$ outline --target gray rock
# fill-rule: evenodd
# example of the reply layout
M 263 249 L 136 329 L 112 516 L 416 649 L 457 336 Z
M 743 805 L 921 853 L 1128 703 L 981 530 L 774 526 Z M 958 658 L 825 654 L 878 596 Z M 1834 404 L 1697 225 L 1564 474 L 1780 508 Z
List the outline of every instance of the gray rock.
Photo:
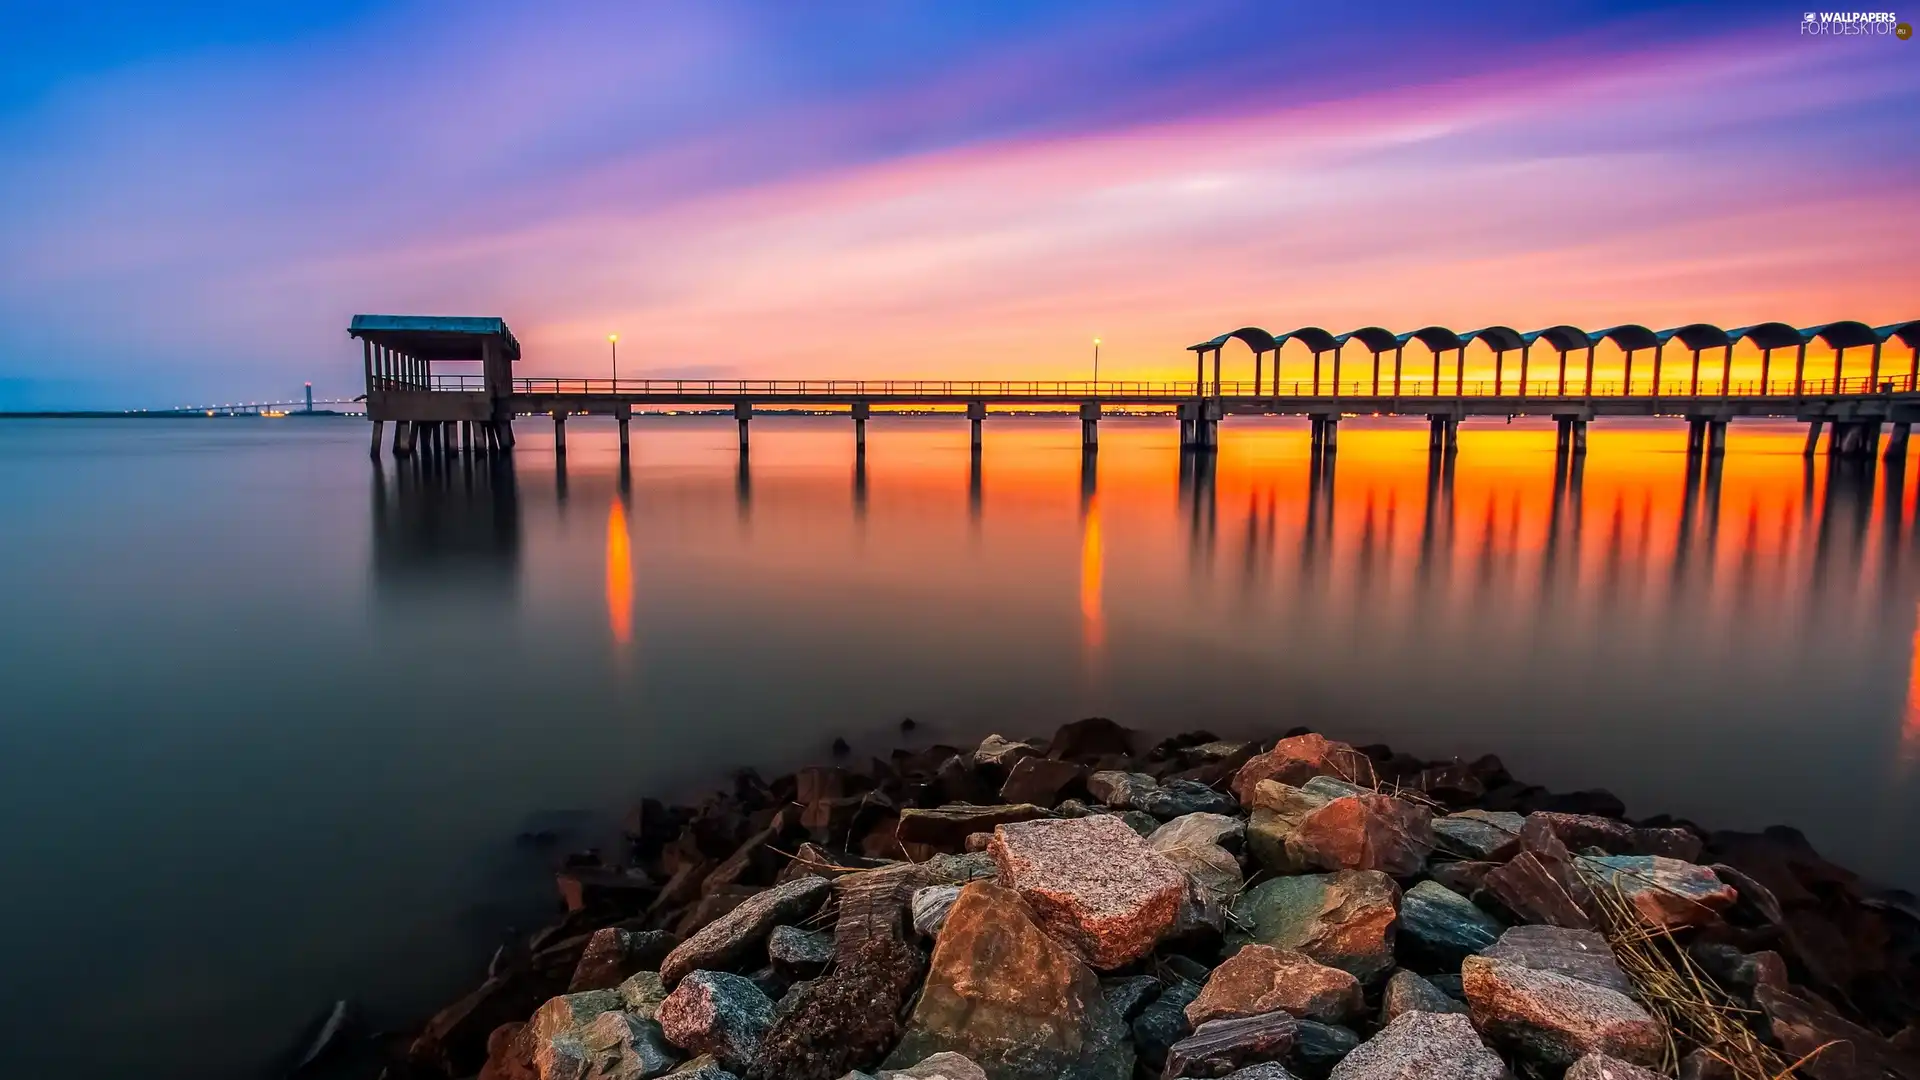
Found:
M 650 1019 L 655 1016 L 658 1006 L 667 997 L 667 991 L 657 972 L 639 972 L 626 979 L 615 990 L 624 1008 Z
M 1463 963 L 1462 977 L 1473 1022 L 1494 1044 L 1552 1067 L 1566 1067 L 1588 1053 L 1602 1053 L 1638 1064 L 1656 1064 L 1666 1049 L 1666 1033 L 1663 1025 L 1636 1001 L 1621 992 L 1554 971 L 1532 969 L 1513 962 L 1476 955 Z
M 656 1021 L 625 1012 L 610 1012 L 601 1015 L 581 1031 L 579 1039 L 590 1065 L 588 1080 L 647 1080 L 664 1075 L 679 1063 L 681 1057 L 666 1041 L 661 1027 Z
M 680 1059 L 664 1038 L 660 1026 L 648 1016 L 623 1011 L 619 993 L 600 990 L 557 997 L 544 1004 L 516 1039 L 518 1059 L 531 1067 L 538 1080 L 645 1080 L 665 1074 Z
M 665 957 L 660 969 L 662 981 L 671 989 L 692 970 L 717 970 L 731 967 L 759 945 L 777 925 L 800 921 L 818 910 L 832 890 L 832 883 L 824 877 L 808 876 L 780 885 L 750 897 L 723 916 L 706 925 Z
M 1138 803 L 1142 796 L 1158 788 L 1158 782 L 1150 775 L 1109 770 L 1092 773 L 1087 779 L 1086 785 L 1091 796 L 1104 805 L 1116 809 L 1138 809 Z
M 1295 1080 L 1294 1076 L 1279 1062 L 1265 1062 L 1235 1071 L 1228 1075 L 1224 1080 Z
M 1618 1059 L 1599 1054 L 1588 1054 L 1576 1061 L 1565 1073 L 1564 1080 L 1666 1080 L 1662 1074 Z
M 1422 881 L 1406 891 L 1401 898 L 1398 934 L 1398 947 L 1400 955 L 1419 965 L 1454 971 L 1465 957 L 1494 946 L 1505 927 L 1501 922 L 1483 911 L 1465 897 L 1433 881 Z
M 1131 1031 L 1140 1059 L 1156 1069 L 1162 1067 L 1171 1046 L 1192 1032 L 1184 1010 L 1201 993 L 1199 984 L 1180 979 L 1169 983 L 1154 1000 L 1143 1008 L 1131 1022 Z
M 1161 823 L 1158 819 L 1142 811 L 1130 810 L 1122 810 L 1111 815 L 1122 821 L 1143 838 L 1150 837 L 1158 828 Z
M 1438 849 L 1460 859 L 1474 861 L 1504 861 L 1519 852 L 1519 833 L 1525 819 L 1517 813 L 1473 809 L 1437 817 L 1432 822 Z
M 1512 1080 L 1504 1061 L 1484 1044 L 1468 1018 L 1462 1015 L 1410 1012 L 1399 1017 L 1350 1053 L 1331 1071 L 1331 1080 Z
M 1747 953 L 1733 946 L 1721 943 L 1696 942 L 1688 950 L 1707 975 L 1723 988 L 1749 1001 L 1763 984 L 1777 990 L 1788 990 L 1788 975 L 1784 960 L 1779 953 L 1771 951 Z
M 1224 910 L 1243 889 L 1244 881 L 1238 859 L 1216 840 L 1242 835 L 1245 826 L 1236 819 L 1210 813 L 1196 813 L 1180 817 L 1156 829 L 1149 837 L 1149 846 L 1166 857 L 1188 876 L 1189 888 L 1173 932 L 1175 936 L 1207 926 L 1217 931 L 1224 929 Z
M 1302 1076 L 1310 1078 L 1325 1078 L 1333 1067 L 1359 1045 L 1361 1041 L 1356 1033 L 1345 1026 L 1328 1024 L 1307 1020 L 1297 1022 L 1294 1046 L 1287 1059 Z
M 1132 976 L 1101 979 L 1102 992 L 1113 1012 L 1123 1020 L 1131 1022 L 1139 1013 L 1160 991 L 1162 984 L 1160 979 L 1150 975 Z
M 1225 814 L 1238 808 L 1237 800 L 1229 794 L 1215 790 L 1196 781 L 1176 778 L 1167 780 L 1151 790 L 1141 793 L 1132 808 L 1145 812 L 1163 821 L 1198 813 Z
M 1427 979 L 1409 970 L 1403 969 L 1394 972 L 1389 980 L 1382 997 L 1382 1018 L 1388 1023 L 1407 1012 L 1453 1013 L 1464 1014 L 1469 1010 L 1464 1003 L 1450 996 Z
M 1245 834 L 1245 821 L 1225 813 L 1194 813 L 1173 819 L 1158 827 L 1148 839 L 1150 846 L 1163 852 L 1174 848 L 1214 846 L 1231 847 L 1241 842 Z
M 1039 751 L 1029 743 L 1008 741 L 996 733 L 985 738 L 973 754 L 973 760 L 976 767 L 987 767 L 1010 768 L 1021 759 L 1038 755 Z
M 774 962 L 797 968 L 816 968 L 826 964 L 832 958 L 834 947 L 833 934 L 825 931 L 810 931 L 792 926 L 777 926 L 768 938 L 768 957 Z
M 701 1055 L 686 1062 L 666 1075 L 674 1080 L 742 1080 L 736 1074 L 727 1070 L 711 1055 Z
M 940 1052 L 907 1069 L 881 1072 L 879 1080 L 988 1080 L 987 1074 L 980 1066 L 961 1054 L 950 1052 Z
M 916 891 L 911 899 L 911 919 L 915 931 L 925 937 L 931 938 L 936 937 L 961 889 L 958 885 L 937 885 L 922 888 Z
M 608 927 L 594 932 L 587 942 L 568 988 L 569 993 L 614 987 L 639 970 L 657 969 L 662 960 L 678 943 L 678 939 L 664 931 L 639 931 Z
M 655 1015 L 669 1043 L 696 1054 L 711 1054 L 724 1067 L 739 1074 L 751 1071 L 758 1060 L 760 1044 L 773 1021 L 773 1002 L 749 979 L 727 973 L 701 970 L 688 974 L 660 1005 Z
M 1513 927 L 1503 932 L 1496 943 L 1482 953 L 1489 958 L 1511 962 L 1530 969 L 1555 972 L 1627 994 L 1631 992 L 1631 984 L 1604 937 L 1595 932 L 1539 925 Z
M 1168 1049 L 1163 1078 L 1219 1076 L 1246 1065 L 1279 1059 L 1292 1048 L 1299 1024 L 1289 1013 L 1273 1012 L 1251 1016 L 1213 1020 L 1198 1025 L 1191 1034 Z

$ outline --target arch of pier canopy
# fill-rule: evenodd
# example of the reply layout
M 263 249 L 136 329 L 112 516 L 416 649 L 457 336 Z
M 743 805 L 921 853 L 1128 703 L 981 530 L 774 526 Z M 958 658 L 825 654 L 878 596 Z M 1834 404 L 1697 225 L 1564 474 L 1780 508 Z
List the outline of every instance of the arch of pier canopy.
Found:
M 1687 349 L 1721 348 L 1732 343 L 1728 332 L 1712 324 L 1696 323 L 1659 331 L 1655 336 L 1661 344 L 1678 338 Z
M 1261 382 L 1264 353 L 1277 350 L 1278 344 L 1270 333 L 1259 327 L 1246 326 L 1189 347 L 1188 351 L 1197 353 L 1199 382 L 1205 383 L 1212 378 L 1226 379 L 1226 374 L 1220 370 L 1217 356 L 1214 372 L 1210 374 L 1204 366 L 1209 353 L 1218 353 L 1229 341 L 1238 340 L 1247 345 L 1254 355 L 1254 368 L 1252 373 L 1256 383 Z
M 1817 340 L 1831 347 L 1842 348 L 1876 344 L 1884 340 L 1866 323 L 1848 320 L 1801 329 L 1801 333 L 1808 342 Z
M 1521 335 L 1526 344 L 1538 340 L 1545 340 L 1551 348 L 1562 352 L 1578 349 L 1585 349 L 1592 343 L 1586 331 L 1574 326 L 1562 324 L 1528 332 Z
M 1360 361 L 1347 367 L 1343 373 L 1347 381 L 1360 383 L 1364 393 L 1392 392 L 1397 380 L 1393 378 L 1395 357 L 1387 354 L 1396 354 L 1400 347 L 1398 339 L 1393 333 L 1379 326 L 1367 326 L 1341 334 L 1336 339 L 1337 344 L 1343 346 L 1350 342 L 1356 343 L 1367 351 L 1368 357 L 1348 357 L 1349 361 Z
M 1556 354 L 1551 357 L 1540 355 L 1532 358 L 1533 372 L 1529 377 L 1534 381 L 1549 380 L 1552 394 L 1590 393 L 1592 367 L 1587 361 L 1593 342 L 1586 330 L 1567 324 L 1561 324 L 1523 333 L 1520 338 L 1529 346 L 1538 341 L 1544 341 Z
M 1739 328 L 1728 331 L 1729 338 L 1735 341 L 1747 340 L 1763 350 L 1769 349 L 1794 347 L 1804 342 L 1804 338 L 1799 330 L 1786 323 L 1768 322 Z
M 1408 361 L 1402 356 L 1407 376 L 1425 393 L 1441 393 L 1457 388 L 1461 382 L 1460 357 L 1456 356 L 1448 363 L 1443 354 L 1463 349 L 1466 343 L 1460 336 L 1449 328 L 1436 325 L 1430 325 L 1396 336 L 1396 340 L 1402 351 L 1408 343 L 1417 342 L 1429 349 L 1430 356 L 1422 363 Z
M 1686 394 L 1698 393 L 1703 386 L 1724 392 L 1731 380 L 1733 339 L 1728 332 L 1713 324 L 1695 323 L 1658 331 L 1656 337 L 1663 346 L 1676 341 L 1691 354 L 1684 357 L 1677 355 L 1677 350 L 1663 350 L 1656 355 L 1654 381 L 1655 393 L 1663 385 L 1671 385 L 1679 378 L 1685 378 Z M 1701 350 L 1725 350 L 1709 363 L 1702 361 Z
M 1920 347 L 1920 319 L 1901 323 L 1889 324 L 1875 329 L 1876 336 L 1883 342 L 1896 338 L 1909 347 Z
M 1522 356 L 1509 355 L 1518 351 L 1523 355 L 1527 343 L 1522 333 L 1507 326 L 1495 325 L 1475 329 L 1459 335 L 1464 354 L 1456 359 L 1456 379 L 1472 383 L 1484 382 L 1492 386 L 1497 393 L 1518 392 Z

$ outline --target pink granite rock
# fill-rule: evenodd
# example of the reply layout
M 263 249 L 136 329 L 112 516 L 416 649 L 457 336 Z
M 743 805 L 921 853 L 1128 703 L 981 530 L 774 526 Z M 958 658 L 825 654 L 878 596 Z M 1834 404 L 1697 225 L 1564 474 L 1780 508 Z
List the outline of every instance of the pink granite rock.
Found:
M 1300 952 L 1252 943 L 1241 949 L 1212 972 L 1198 997 L 1184 1010 L 1190 1024 L 1197 1026 L 1211 1020 L 1250 1016 L 1282 1010 L 1295 1017 L 1329 1023 L 1343 1023 L 1359 1013 L 1364 1003 L 1359 980 L 1346 971 L 1322 965 Z
M 1244 806 L 1252 806 L 1255 786 L 1262 780 L 1273 779 L 1297 787 L 1312 777 L 1325 775 L 1370 785 L 1374 778 L 1370 759 L 1347 744 L 1329 740 L 1320 735 L 1311 733 L 1280 740 L 1273 749 L 1248 761 L 1235 776 L 1230 787 Z
M 997 826 L 988 850 L 998 869 L 1000 883 L 1022 895 L 1042 928 L 1080 953 L 1096 968 L 1112 969 L 1144 956 L 1175 923 L 1188 888 L 1186 875 L 1124 823 L 1110 814 L 1074 819 L 1037 820 Z
M 1528 968 L 1514 962 L 1473 955 L 1462 964 L 1462 980 L 1474 1025 L 1496 1046 L 1504 1045 L 1515 1052 L 1554 1067 L 1567 1067 L 1586 1054 L 1600 1053 L 1639 1065 L 1656 1065 L 1664 1051 L 1666 1034 L 1662 1023 L 1637 1002 L 1617 990 L 1554 971 Z

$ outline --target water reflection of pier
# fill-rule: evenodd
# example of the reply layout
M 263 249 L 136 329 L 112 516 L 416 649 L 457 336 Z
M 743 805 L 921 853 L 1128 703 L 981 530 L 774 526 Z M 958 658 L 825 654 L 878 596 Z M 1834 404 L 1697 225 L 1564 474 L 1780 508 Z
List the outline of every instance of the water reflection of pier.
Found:
M 490 594 L 512 594 L 517 588 L 521 558 L 522 526 L 516 478 L 510 458 L 448 460 L 423 456 L 396 462 L 391 469 L 375 469 L 371 475 L 372 573 L 378 593 L 390 599 L 432 592 L 462 593 L 477 589 Z

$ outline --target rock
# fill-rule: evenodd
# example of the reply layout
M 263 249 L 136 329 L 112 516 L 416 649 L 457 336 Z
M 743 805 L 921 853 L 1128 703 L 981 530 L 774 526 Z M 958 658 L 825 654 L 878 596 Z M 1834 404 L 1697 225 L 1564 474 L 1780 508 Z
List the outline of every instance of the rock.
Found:
M 1295 873 L 1308 869 L 1370 869 L 1404 877 L 1420 872 L 1435 844 L 1429 809 L 1398 798 L 1366 792 L 1349 793 L 1323 783 L 1299 788 L 1265 779 L 1255 787 L 1253 816 L 1249 826 L 1249 848 L 1258 860 L 1276 873 Z
M 1405 892 L 1401 899 L 1398 934 L 1398 950 L 1403 957 L 1445 970 L 1457 970 L 1465 956 L 1485 950 L 1499 940 L 1505 925 L 1480 909 L 1465 897 L 1433 881 L 1421 881 Z
M 1049 811 L 1032 803 L 989 806 L 953 805 L 929 809 L 909 808 L 901 811 L 899 823 L 894 835 L 900 843 L 926 844 L 944 850 L 959 850 L 970 833 L 990 831 L 999 825 L 1050 817 Z
M 1552 1067 L 1569 1065 L 1585 1054 L 1602 1053 L 1637 1064 L 1656 1065 L 1665 1049 L 1665 1033 L 1662 1024 L 1625 993 L 1553 971 L 1532 969 L 1511 961 L 1477 956 L 1466 959 L 1461 970 L 1472 1021 L 1492 1042 Z
M 1102 991 L 1112 1011 L 1124 1021 L 1131 1022 L 1139 1013 L 1161 990 L 1161 980 L 1150 975 L 1108 978 L 1101 980 Z
M 1047 756 L 1057 759 L 1072 759 L 1095 758 L 1112 755 L 1129 756 L 1133 754 L 1133 732 L 1105 718 L 1090 718 L 1063 725 L 1049 742 Z
M 1466 1015 L 1410 1012 L 1397 1017 L 1373 1037 L 1353 1050 L 1330 1072 L 1331 1080 L 1511 1080 L 1511 1075 L 1502 1059 L 1484 1044 Z
M 620 999 L 622 1009 L 650 1018 L 655 1017 L 658 1005 L 667 997 L 667 990 L 656 972 L 639 972 L 630 977 L 614 989 Z
M 1461 895 L 1472 897 L 1482 892 L 1487 875 L 1501 867 L 1501 863 L 1482 861 L 1462 861 L 1431 864 L 1428 872 L 1431 879 Z
M 1133 809 L 1149 793 L 1159 788 L 1158 782 L 1150 775 L 1117 771 L 1099 771 L 1088 776 L 1086 785 L 1089 793 L 1097 801 L 1106 806 L 1118 809 Z
M 1404 782 L 1403 786 L 1420 792 L 1438 803 L 1450 806 L 1470 806 L 1486 795 L 1486 784 L 1471 766 L 1457 761 L 1424 769 Z
M 1210 1020 L 1251 1016 L 1280 1011 L 1299 1018 L 1336 1023 L 1355 1017 L 1364 1005 L 1359 981 L 1349 972 L 1319 964 L 1301 952 L 1249 943 L 1215 969 L 1203 987 L 1200 996 L 1185 1009 L 1189 1023 L 1197 1029 Z
M 613 988 L 638 971 L 657 968 L 666 955 L 679 943 L 675 935 L 662 931 L 631 930 L 609 927 L 594 932 L 587 942 L 568 988 L 568 993 Z
M 1272 750 L 1251 759 L 1235 775 L 1230 787 L 1243 806 L 1252 807 L 1255 787 L 1262 780 L 1274 780 L 1297 788 L 1315 776 L 1332 776 L 1352 782 L 1370 785 L 1375 781 L 1372 762 L 1363 754 L 1344 743 L 1330 741 L 1316 733 L 1281 739 Z
M 1596 847 L 1611 855 L 1656 855 L 1690 862 L 1699 858 L 1703 847 L 1702 839 L 1690 830 L 1677 827 L 1637 827 L 1609 817 L 1541 810 L 1529 815 L 1529 820 L 1538 820 L 1549 828 L 1572 851 L 1583 852 Z
M 778 926 L 769 935 L 767 952 L 770 960 L 795 968 L 817 968 L 825 965 L 832 958 L 834 945 L 832 933 L 820 931 L 809 931 L 793 926 Z
M 1140 811 L 1126 810 L 1107 815 L 1120 821 L 1144 839 L 1151 836 L 1159 827 L 1162 822 L 1148 814 Z
M 1230 813 L 1238 808 L 1236 800 L 1231 796 L 1196 781 L 1174 778 L 1169 778 L 1142 795 L 1139 803 L 1133 807 L 1163 821 L 1199 813 L 1220 814 Z
M 688 973 L 697 969 L 719 970 L 733 965 L 764 940 L 776 925 L 800 921 L 818 910 L 833 887 L 826 878 L 809 876 L 783 884 L 754 895 L 699 930 L 665 957 L 660 969 L 662 981 L 671 989 Z
M 1159 827 L 1148 839 L 1151 847 L 1163 853 L 1181 847 L 1234 846 L 1241 842 L 1245 834 L 1245 822 L 1236 817 L 1220 813 L 1197 812 L 1172 819 Z
M 1108 1005 L 1096 976 L 1076 955 L 1041 929 L 1016 891 L 996 885 L 978 882 L 966 886 L 953 906 L 937 942 L 925 984 L 906 1031 L 887 1063 L 899 1068 L 945 1050 L 966 1055 L 996 1080 L 1099 1080 L 1130 1075 L 1134 1054 L 1126 1039 L 1126 1026 Z
M 1029 743 L 1009 741 L 996 733 L 986 737 L 973 754 L 973 761 L 976 767 L 1010 769 L 1020 760 L 1038 755 L 1039 751 Z
M 681 1059 L 665 1039 L 661 1026 L 654 1020 L 623 1012 L 609 1012 L 599 1016 L 579 1033 L 578 1040 L 588 1069 L 580 1075 L 589 1080 L 647 1080 L 667 1074 Z
M 673 1080 L 741 1080 L 736 1074 L 727 1070 L 711 1055 L 701 1055 L 684 1063 L 666 1075 Z
M 878 1080 L 988 1080 L 987 1074 L 980 1066 L 961 1054 L 950 1052 L 940 1052 L 909 1068 L 882 1072 Z
M 1566 1072 L 1563 1080 L 1665 1080 L 1662 1074 L 1619 1059 L 1600 1054 L 1588 1054 L 1577 1060 Z
M 953 885 L 935 885 L 917 890 L 913 895 L 911 903 L 911 922 L 915 931 L 925 937 L 936 937 L 947 916 L 952 905 L 960 894 L 961 886 Z
M 701 970 L 687 974 L 660 1005 L 655 1015 L 668 1041 L 686 1051 L 713 1055 L 724 1068 L 743 1074 L 752 1070 L 759 1061 L 760 1045 L 773 1021 L 773 1003 L 749 979 L 723 972 Z
M 1282 1058 L 1291 1048 L 1298 1028 L 1295 1018 L 1283 1012 L 1270 1012 L 1264 1014 L 1211 1021 L 1194 1027 L 1193 1033 L 1168 1049 L 1163 1078 L 1223 1076 L 1242 1066 Z
M 540 1080 L 644 1080 L 665 1074 L 680 1058 L 664 1040 L 660 1027 L 650 1016 L 623 1011 L 620 995 L 605 989 L 561 996 L 549 1000 L 492 1055 L 483 1076 L 531 1076 Z M 506 1067 L 505 1059 L 519 1062 Z
M 1432 825 L 1438 848 L 1461 859 L 1500 862 L 1512 857 L 1519 852 L 1519 833 L 1526 819 L 1515 813 L 1471 809 L 1433 818 Z
M 1393 966 L 1393 945 L 1401 891 L 1391 878 L 1377 871 L 1342 871 L 1331 874 L 1274 878 L 1243 892 L 1233 905 L 1233 919 L 1226 938 L 1230 947 L 1251 943 L 1298 950 L 1318 962 L 1347 971 L 1365 983 L 1383 974 Z
M 1503 866 L 1486 874 L 1482 888 L 1520 921 L 1587 930 L 1594 930 L 1593 901 L 1583 876 L 1575 870 L 1571 853 L 1544 823 L 1529 819 L 1521 834 L 1522 851 Z
M 1041 757 L 1027 757 L 1018 761 L 1012 768 L 1000 792 L 1002 802 L 1008 804 L 1038 804 L 1050 806 L 1057 802 L 1062 791 L 1082 781 L 1088 775 L 1085 767 L 1074 763 Z
M 1815 1080 L 1920 1080 L 1920 1060 L 1901 1051 L 1890 1041 L 1837 1015 L 1829 1007 L 1793 993 L 1763 985 L 1756 990 L 1755 998 L 1765 1016 L 1768 1029 L 1789 1062 L 1813 1055 L 1795 1074 Z
M 1335 1065 L 1359 1045 L 1360 1040 L 1357 1034 L 1347 1027 L 1306 1020 L 1297 1020 L 1294 1046 L 1287 1059 L 1302 1076 L 1317 1080 L 1324 1080 Z
M 1279 1062 L 1265 1062 L 1234 1071 L 1227 1076 L 1224 1080 L 1295 1080 L 1294 1076 Z
M 1750 1001 L 1759 987 L 1765 985 L 1777 990 L 1788 990 L 1788 972 L 1783 958 L 1777 952 L 1767 951 L 1747 953 L 1733 946 L 1721 943 L 1695 942 L 1688 951 L 1705 973 L 1725 990 Z
M 1155 1069 L 1163 1067 L 1169 1048 L 1192 1031 L 1184 1010 L 1200 993 L 1200 983 L 1180 978 L 1169 982 L 1154 1000 L 1141 1009 L 1130 1025 L 1133 1041 L 1143 1062 Z
M 1018 892 L 1032 910 L 1035 921 L 1055 937 L 1073 947 L 1096 968 L 1113 969 L 1146 955 L 1174 924 L 1187 891 L 1186 876 L 1171 862 L 1151 849 L 1143 839 L 1111 816 L 1096 815 L 1085 818 L 1022 822 L 997 827 L 989 851 L 999 870 L 999 882 Z
M 1504 931 L 1495 945 L 1485 950 L 1483 955 L 1535 970 L 1554 972 L 1627 994 L 1631 992 L 1631 983 L 1605 938 L 1598 933 L 1548 926 L 1517 926 Z
M 1594 889 L 1615 890 L 1629 901 L 1642 920 L 1650 925 L 1670 928 L 1710 925 L 1737 901 L 1737 893 L 1708 868 L 1660 856 L 1626 856 L 1582 857 L 1577 864 Z
M 1727 1062 L 1702 1049 L 1694 1049 L 1682 1057 L 1679 1070 L 1679 1080 L 1741 1080 Z
M 1444 993 L 1464 1005 L 1466 1000 L 1461 978 L 1458 974 L 1451 974 L 1443 975 L 1437 974 L 1427 976 L 1427 980 Z
M 1396 970 L 1388 981 L 1382 996 L 1382 1017 L 1384 1022 L 1389 1022 L 1408 1012 L 1453 1013 L 1465 1014 L 1468 1010 L 1465 1005 L 1449 996 L 1424 977 L 1408 970 Z

